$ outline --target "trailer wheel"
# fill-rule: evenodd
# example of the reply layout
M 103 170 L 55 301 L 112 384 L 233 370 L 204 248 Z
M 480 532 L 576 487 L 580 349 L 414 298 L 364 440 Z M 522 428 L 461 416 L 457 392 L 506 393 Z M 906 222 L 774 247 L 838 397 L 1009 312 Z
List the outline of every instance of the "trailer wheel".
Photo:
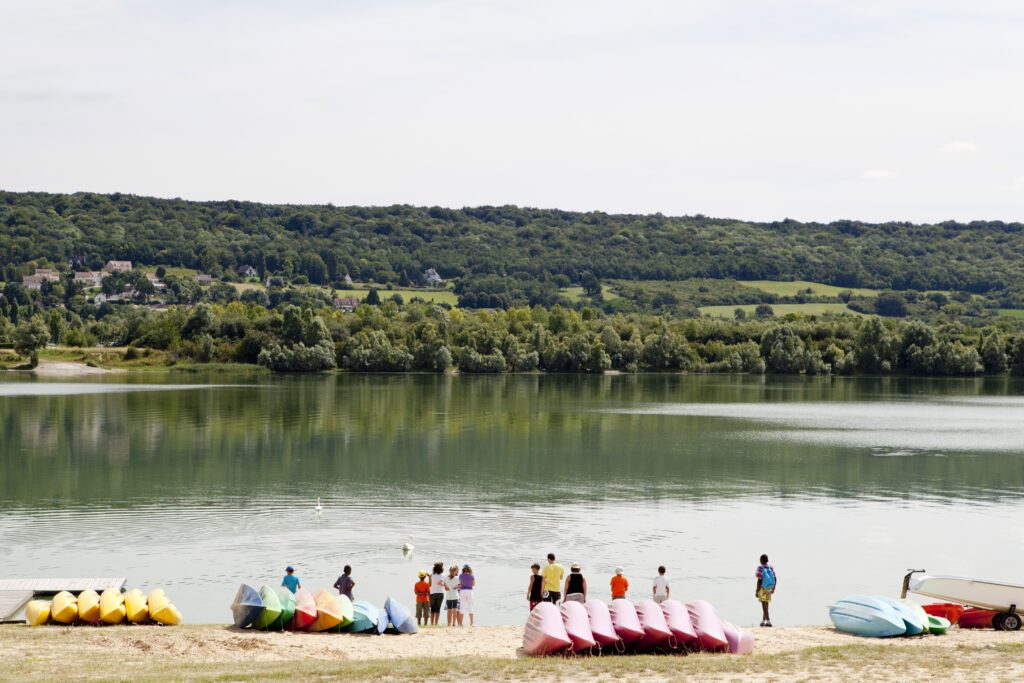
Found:
M 1003 631 L 1003 621 L 1004 613 L 998 613 L 993 616 L 991 624 L 994 630 L 999 631 Z
M 1001 630 L 1010 631 L 1017 631 L 1021 629 L 1022 623 L 1020 615 L 1013 613 L 1007 613 L 1002 615 L 1001 616 Z

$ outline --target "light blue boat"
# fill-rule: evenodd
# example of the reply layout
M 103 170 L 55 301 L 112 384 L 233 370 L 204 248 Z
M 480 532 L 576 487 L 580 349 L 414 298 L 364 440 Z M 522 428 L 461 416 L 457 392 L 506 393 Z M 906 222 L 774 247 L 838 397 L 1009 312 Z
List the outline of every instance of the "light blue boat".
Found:
M 391 624 L 399 633 L 406 634 L 414 634 L 418 632 L 418 627 L 409 610 L 401 603 L 389 596 L 386 600 L 384 606 Z
M 904 635 L 906 631 L 906 623 L 899 612 L 883 600 L 870 596 L 857 595 L 845 598 L 829 606 L 829 617 L 838 630 L 860 636 L 869 637 L 890 637 Z
M 920 635 L 928 632 L 928 625 L 923 622 L 921 616 L 907 605 L 899 600 L 892 598 L 878 596 L 877 599 L 893 607 L 903 620 L 905 627 L 905 636 Z

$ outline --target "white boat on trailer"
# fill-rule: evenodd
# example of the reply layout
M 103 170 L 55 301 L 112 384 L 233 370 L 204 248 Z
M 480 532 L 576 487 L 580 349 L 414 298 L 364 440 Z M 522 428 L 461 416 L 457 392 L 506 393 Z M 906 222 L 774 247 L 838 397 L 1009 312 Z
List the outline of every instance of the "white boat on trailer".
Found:
M 1024 585 L 963 577 L 925 574 L 914 576 L 921 569 L 908 573 L 904 580 L 904 598 L 907 591 L 936 599 L 999 612 L 993 619 L 993 626 L 998 630 L 1016 631 L 1022 627 L 1022 617 L 1017 612 L 1018 607 L 1024 609 Z

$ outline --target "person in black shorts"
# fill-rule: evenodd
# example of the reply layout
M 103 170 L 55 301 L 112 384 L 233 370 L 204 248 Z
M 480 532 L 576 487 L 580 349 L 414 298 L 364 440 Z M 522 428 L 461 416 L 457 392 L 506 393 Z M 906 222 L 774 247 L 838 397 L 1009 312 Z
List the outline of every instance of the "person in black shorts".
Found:
M 436 562 L 433 566 L 430 582 L 430 625 L 437 626 L 439 623 L 439 619 L 442 606 L 444 602 L 445 588 L 445 582 L 444 565 L 440 562 Z

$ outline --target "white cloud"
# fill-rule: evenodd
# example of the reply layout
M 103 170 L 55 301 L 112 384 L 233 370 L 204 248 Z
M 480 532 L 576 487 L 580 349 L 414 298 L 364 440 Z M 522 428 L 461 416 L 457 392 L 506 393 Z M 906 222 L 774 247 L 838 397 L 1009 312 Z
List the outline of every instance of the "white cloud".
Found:
M 883 169 L 872 168 L 864 171 L 860 176 L 862 180 L 866 180 L 874 182 L 879 182 L 895 180 L 901 176 L 894 171 Z
M 967 141 L 953 141 L 943 145 L 938 149 L 939 153 L 947 155 L 970 155 L 978 152 L 978 147 L 975 143 Z

